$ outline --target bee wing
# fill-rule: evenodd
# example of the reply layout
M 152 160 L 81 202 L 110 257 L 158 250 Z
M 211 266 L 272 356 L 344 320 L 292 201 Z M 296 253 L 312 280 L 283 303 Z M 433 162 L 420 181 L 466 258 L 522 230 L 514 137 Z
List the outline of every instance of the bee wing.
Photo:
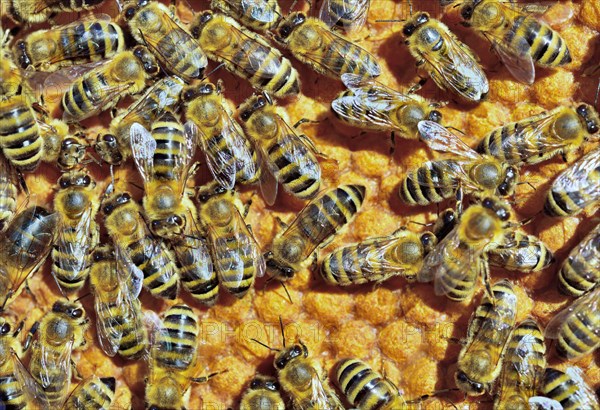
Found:
M 583 277 L 587 280 L 592 281 L 596 280 L 596 274 L 594 271 L 600 269 L 598 265 L 600 258 L 600 223 L 593 230 L 589 232 L 583 240 L 571 251 L 569 256 L 576 255 L 583 260 L 591 261 L 589 270 Z
M 179 77 L 173 76 L 168 76 L 158 81 L 151 87 L 128 108 L 126 113 L 123 117 L 121 121 L 125 123 L 129 122 L 129 119 L 135 116 L 145 118 L 158 117 L 166 108 L 174 106 L 178 101 L 178 97 L 183 88 L 183 82 Z
M 338 77 L 340 71 L 342 67 L 337 67 L 337 71 L 330 66 L 330 61 L 338 61 L 342 64 L 346 64 L 349 60 L 347 47 L 350 41 L 345 38 L 340 36 L 328 29 L 319 25 L 315 25 L 311 27 L 317 32 L 316 35 L 322 39 L 322 44 L 327 44 L 327 52 L 323 53 L 319 47 L 319 52 L 307 51 L 304 53 L 304 57 L 320 67 L 332 77 Z M 378 77 L 381 73 L 381 68 L 375 61 L 373 64 L 364 67 L 366 70 L 366 75 L 372 77 Z M 356 47 L 360 49 L 365 53 L 370 54 L 365 50 L 353 42 L 351 47 Z M 351 62 L 356 63 L 356 61 Z
M 484 32 L 484 36 L 492 43 L 492 47 L 500 59 L 504 64 L 508 70 L 518 82 L 532 85 L 535 79 L 535 69 L 533 60 L 530 54 L 525 52 L 521 53 L 516 53 L 513 49 L 506 46 L 504 38 L 495 36 L 488 32 Z M 514 49 L 529 50 L 530 47 L 525 38 L 521 38 L 521 44 L 514 45 Z
M 176 52 L 182 45 L 191 42 L 196 43 L 195 39 L 169 15 L 165 13 L 161 13 L 162 20 L 160 24 L 164 26 L 166 30 L 160 30 L 150 33 L 140 30 L 140 35 L 151 52 L 163 61 L 172 61 L 173 55 L 177 55 Z M 188 73 L 186 73 L 188 77 L 196 78 L 201 75 L 200 67 L 207 67 L 207 57 L 203 53 L 201 56 L 197 53 L 190 53 L 186 56 L 190 58 L 189 65 L 196 68 Z M 163 32 L 170 33 L 166 36 L 161 35 Z
M 558 338 L 564 324 L 566 320 L 570 319 L 573 316 L 581 317 L 582 323 L 588 323 L 585 317 L 585 312 L 597 312 L 600 308 L 600 288 L 598 285 L 596 288 L 572 302 L 571 305 L 563 309 L 552 318 L 546 327 L 545 331 L 545 335 L 547 338 L 554 339 Z M 600 336 L 600 328 L 598 322 L 594 323 L 589 323 L 590 330 L 598 336 Z
M 489 90 L 489 84 L 486 76 L 470 48 L 458 40 L 448 32 L 442 29 L 441 35 L 447 48 L 447 53 L 426 53 L 420 55 L 428 61 L 439 76 L 447 86 L 465 98 L 470 100 L 479 101 Z
M 133 262 L 126 249 L 122 249 L 118 243 L 115 243 L 115 258 L 119 275 L 123 283 L 127 285 L 130 292 L 137 298 L 141 292 L 144 276 L 142 271 Z M 156 253 L 154 248 L 150 249 L 144 249 L 144 255 L 153 255 Z
M 93 102 L 95 108 L 91 111 L 83 116 L 76 117 L 71 115 L 65 110 L 63 114 L 63 120 L 67 122 L 74 122 L 89 118 L 103 111 L 105 107 L 116 100 L 118 100 L 126 90 L 130 88 L 131 84 L 127 83 L 114 84 L 116 85 L 101 86 L 102 91 L 96 89 L 96 93 L 101 97 Z
M 563 410 L 563 406 L 558 401 L 542 396 L 531 396 L 528 400 L 529 405 L 532 410 Z
M 551 191 L 562 193 L 580 193 L 582 197 L 590 196 L 590 202 L 600 199 L 600 183 L 593 178 L 589 178 L 590 174 L 596 171 L 600 171 L 600 149 L 596 149 L 585 156 L 565 170 L 556 178 L 551 187 Z
M 344 409 L 338 397 L 331 391 L 326 390 L 316 370 L 313 367 L 312 371 L 311 384 L 311 389 L 310 408 L 325 409 L 340 410 Z M 293 407 L 303 410 L 309 409 L 305 407 L 296 405 Z
M 581 368 L 574 366 L 570 366 L 565 369 L 565 374 L 569 376 L 577 388 L 572 394 L 570 398 L 569 402 L 576 403 L 581 403 L 585 406 L 589 404 L 591 406 L 596 403 L 598 403 L 598 399 L 594 391 L 590 387 L 584 378 L 584 374 Z
M 243 15 L 247 15 L 250 10 L 250 15 L 253 20 L 263 23 L 268 23 L 277 21 L 279 17 L 275 12 L 275 8 L 270 6 L 266 0 L 241 0 L 238 5 L 236 1 L 225 0 L 232 9 L 240 10 L 237 12 Z
M 133 123 L 130 128 L 130 141 L 132 153 L 136 166 L 138 170 L 145 182 L 150 181 L 153 177 L 154 171 L 153 173 L 154 165 L 153 160 L 157 145 L 156 141 L 151 134 L 145 127 L 138 123 Z
M 260 189 L 261 191 L 261 195 L 268 206 L 271 206 L 275 203 L 278 191 L 278 182 L 273 173 L 268 156 L 264 151 L 265 150 L 259 148 L 257 151 L 259 155 L 261 170 L 259 182 Z
M 457 136 L 441 125 L 433 121 L 423 120 L 418 122 L 417 126 L 422 139 L 432 150 L 444 153 L 448 153 L 452 155 L 472 160 L 477 160 L 482 156 L 467 145 Z
M 188 172 L 192 163 L 192 160 L 195 154 L 196 147 L 198 143 L 198 137 L 197 130 L 192 127 L 186 126 L 187 122 L 184 126 L 184 143 L 182 147 L 182 152 L 176 156 L 176 160 L 174 166 L 174 173 L 180 181 L 186 182 L 188 177 Z M 184 184 L 181 188 L 185 188 Z
M 74 341 L 71 339 L 65 344 L 52 349 L 47 347 L 48 346 L 40 342 L 39 344 L 41 355 L 41 373 L 38 375 L 41 381 L 41 387 L 45 389 L 53 385 L 63 385 L 64 381 L 64 375 L 71 375 L 71 354 Z M 66 381 L 67 385 L 71 384 L 69 376 Z M 57 350 L 59 353 L 58 357 L 56 354 Z
M 10 359 L 13 365 L 14 373 L 15 377 L 20 385 L 23 386 L 23 393 L 26 398 L 26 403 L 32 405 L 32 409 L 43 408 L 49 408 L 48 400 L 43 388 L 33 377 L 29 371 L 22 362 L 15 351 L 11 349 L 10 352 Z
M 370 0 L 345 0 L 340 2 L 336 2 L 333 0 L 325 0 L 322 4 L 320 11 L 319 18 L 327 24 L 330 28 L 334 26 L 343 18 L 348 21 L 352 21 L 352 23 L 344 25 L 344 29 L 350 32 L 359 30 L 364 24 L 366 20 L 370 4 Z
M 116 321 L 110 319 L 113 315 L 111 310 L 111 306 L 120 306 L 123 302 L 123 296 L 119 289 L 117 299 L 110 298 L 103 292 L 95 292 L 95 301 L 94 303 L 96 315 L 96 324 L 98 340 L 101 348 L 109 357 L 114 357 L 118 351 L 123 333 Z M 117 269 L 117 263 L 112 263 L 114 269 Z
M 449 160 L 428 161 L 419 167 L 420 172 L 415 173 L 411 172 L 406 175 L 406 178 L 421 186 L 445 189 L 462 187 L 468 190 L 477 190 L 478 188 L 471 180 L 465 168 L 464 162 L 447 159 Z

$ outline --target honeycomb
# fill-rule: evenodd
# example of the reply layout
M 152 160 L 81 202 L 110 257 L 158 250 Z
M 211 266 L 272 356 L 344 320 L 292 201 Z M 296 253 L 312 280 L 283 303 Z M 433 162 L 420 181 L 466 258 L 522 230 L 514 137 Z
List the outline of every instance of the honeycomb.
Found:
M 248 381 L 258 372 L 274 375 L 272 353 L 250 339 L 255 338 L 273 347 L 282 347 L 279 316 L 285 324 L 286 341 L 301 339 L 326 370 L 332 369 L 337 360 L 346 357 L 360 357 L 395 383 L 408 399 L 454 387 L 453 375 L 460 346 L 455 340 L 465 337 L 469 317 L 481 299 L 481 287 L 470 303 L 458 303 L 434 295 L 431 284 L 407 283 L 403 278 L 394 278 L 380 285 L 367 285 L 340 289 L 324 285 L 317 273 L 304 270 L 287 284 L 292 304 L 280 284 L 259 279 L 248 295 L 239 301 L 222 291 L 215 308 L 202 307 L 182 290 L 179 301 L 192 306 L 202 322 L 198 348 L 203 374 L 228 369 L 207 383 L 193 385 L 188 409 L 218 409 L 235 408 Z M 408 169 L 434 157 L 421 142 L 397 139 L 393 156 L 388 133 L 364 133 L 339 123 L 330 112 L 329 103 L 342 89 L 342 84 L 320 76 L 290 56 L 302 79 L 302 94 L 297 100 L 284 102 L 293 121 L 306 118 L 319 122 L 302 125 L 302 129 L 323 153 L 338 164 L 324 163 L 324 189 L 349 182 L 367 186 L 367 197 L 362 209 L 350 226 L 319 254 L 321 258 L 336 247 L 393 232 L 403 225 L 417 232 L 436 219 L 437 207 L 406 207 L 396 195 L 402 176 Z M 599 78 L 583 74 L 600 60 L 600 2 L 593 0 L 559 2 L 544 16 L 568 43 L 574 62 L 555 70 L 536 69 L 536 82 L 530 87 L 515 82 L 490 49 L 490 44 L 459 24 L 456 8 L 441 9 L 437 1 L 412 1 L 413 10 L 424 10 L 443 21 L 480 56 L 490 80 L 490 96 L 478 105 L 455 101 L 451 95 L 439 91 L 430 79 L 419 93 L 428 98 L 449 103 L 442 109 L 444 124 L 464 131 L 464 140 L 472 146 L 493 128 L 572 101 L 593 102 Z M 531 314 L 543 324 L 571 301 L 556 290 L 556 270 L 568 253 L 588 232 L 595 214 L 590 212 L 562 220 L 537 216 L 523 229 L 540 237 L 555 254 L 558 262 L 540 273 L 524 274 L 492 269 L 493 281 L 506 277 L 513 281 L 518 299 L 518 322 Z M 358 44 L 377 56 L 384 72 L 378 80 L 395 89 L 406 89 L 414 83 L 418 73 L 401 37 L 402 23 L 381 23 L 376 20 L 408 18 L 408 3 L 389 0 L 372 0 L 367 26 L 354 37 Z M 92 296 L 82 300 L 92 323 L 87 335 L 89 348 L 72 356 L 83 378 L 93 375 L 116 377 L 120 404 L 130 400 L 134 409 L 143 409 L 145 361 L 131 362 L 105 356 L 96 339 Z M 266 249 L 279 229 L 277 217 L 289 223 L 304 204 L 280 191 L 276 204 L 268 208 L 252 189 L 243 188 L 242 199 L 252 202 L 247 220 L 260 244 Z M 29 288 L 5 312 L 15 320 L 25 319 L 27 328 L 40 319 L 60 295 L 47 263 L 29 282 Z M 533 185 L 519 185 L 514 204 L 519 220 L 532 217 L 540 211 L 551 179 L 567 165 L 558 157 L 538 165 L 524 168 L 521 179 Z M 59 172 L 55 167 L 45 165 L 25 178 L 32 195 L 29 202 L 50 206 Z M 221 69 L 211 75 L 212 81 L 223 78 L 227 96 L 236 106 L 253 92 L 247 84 Z M 582 368 L 592 388 L 600 387 L 600 353 L 573 363 Z M 492 406 L 490 397 L 466 399 L 460 393 L 447 396 L 458 408 L 486 409 Z M 81 124 L 92 140 L 110 120 L 110 115 L 106 113 Z M 110 180 L 108 167 L 92 163 L 87 166 L 98 182 L 99 195 Z M 141 297 L 144 309 L 162 313 L 169 305 L 143 291 Z M 141 185 L 137 172 L 129 165 L 115 170 L 115 179 Z M 442 408 L 450 403 L 442 397 L 423 402 L 423 408 Z M 186 2 L 179 2 L 178 11 L 185 22 L 194 17 Z M 568 364 L 558 359 L 549 345 L 548 364 L 560 367 Z M 189 0 L 195 12 L 208 8 L 208 3 Z M 207 169 L 195 176 L 196 185 L 208 180 Z M 116 16 L 115 6 L 110 0 L 103 11 Z M 143 193 L 132 184 L 126 187 L 139 198 Z M 57 105 L 57 96 L 46 95 L 46 103 Z M 591 151 L 593 144 L 588 144 L 578 155 Z M 282 10 L 287 11 L 291 2 L 282 2 Z

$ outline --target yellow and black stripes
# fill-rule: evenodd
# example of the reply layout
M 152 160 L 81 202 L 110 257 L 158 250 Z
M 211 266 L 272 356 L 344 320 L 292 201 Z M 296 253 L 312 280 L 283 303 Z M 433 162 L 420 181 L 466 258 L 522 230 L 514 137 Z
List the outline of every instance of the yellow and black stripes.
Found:
M 511 271 L 516 270 L 524 272 L 536 272 L 544 269 L 554 262 L 554 257 L 552 253 L 541 240 L 532 235 L 528 235 L 520 230 L 517 230 L 506 234 L 504 244 L 489 251 L 487 255 L 488 259 L 490 265 L 504 268 Z
M 219 285 L 219 280 L 215 271 L 213 265 L 207 245 L 203 239 L 198 234 L 184 236 L 174 244 L 173 249 L 176 255 L 180 274 L 181 283 L 184 287 L 196 300 L 205 305 L 210 306 L 214 305 L 218 297 Z
M 556 351 L 560 356 L 570 360 L 584 356 L 590 353 L 600 346 L 600 334 L 597 333 L 597 329 L 600 329 L 600 311 L 595 308 L 591 307 L 588 309 L 580 309 L 577 314 L 568 315 L 561 327 L 557 338 Z
M 456 163 L 452 160 L 442 160 L 438 161 L 430 161 L 420 167 L 410 170 L 404 178 L 399 193 L 402 200 L 406 203 L 412 205 L 426 205 L 439 202 L 454 195 L 456 190 L 457 182 L 447 171 L 448 163 Z
M 19 381 L 14 373 L 6 374 L 0 375 L 0 403 L 7 407 L 2 407 L 8 410 L 26 410 L 28 405 L 27 397 L 24 392 Z M 11 360 L 9 357 L 7 360 Z
M 17 197 L 18 193 L 16 173 L 13 171 L 12 167 L 4 156 L 0 154 L 0 232 L 3 232 L 7 228 L 15 213 L 17 205 Z
M 81 384 L 73 391 L 64 407 L 64 410 L 97 409 L 106 409 L 110 407 L 115 395 L 116 382 L 114 377 L 99 378 L 95 376 Z
M 40 130 L 32 108 L 28 102 L 25 95 L 14 95 L 7 99 L 0 101 L 0 147 L 4 155 L 17 170 L 25 172 L 30 172 L 36 169 L 42 159 L 44 139 L 40 136 Z
M 164 369 L 170 369 L 183 371 L 188 369 L 195 364 L 197 352 L 197 346 L 199 330 L 198 320 L 196 314 L 187 305 L 175 305 L 168 309 L 164 314 L 162 321 L 162 326 L 158 332 L 152 352 L 152 357 L 157 367 Z
M 127 250 L 131 257 L 132 262 L 141 270 L 144 276 L 143 283 L 149 290 L 152 295 L 172 300 L 176 298 L 178 290 L 178 280 L 179 276 L 178 269 L 174 262 L 174 258 L 171 252 L 164 243 L 148 235 L 136 242 L 132 243 L 127 246 Z
M 598 225 L 571 251 L 558 273 L 558 287 L 561 292 L 568 295 L 578 297 L 589 291 L 600 283 L 600 225 Z
M 159 180 L 173 180 L 177 179 L 181 176 L 175 173 L 175 166 L 186 162 L 186 158 L 181 158 L 187 150 L 183 127 L 171 111 L 165 111 L 152 125 L 152 136 L 156 142 L 156 148 L 153 159 L 153 165 L 154 175 L 147 178 L 155 178 Z
M 52 13 L 63 11 L 66 12 L 75 12 L 89 10 L 99 5 L 103 0 L 41 0 L 35 3 L 31 3 L 27 1 L 15 0 L 9 1 L 10 6 L 9 11 L 11 17 L 20 22 L 35 23 L 45 22 Z M 45 6 L 40 8 L 39 3 Z
M 106 77 L 105 73 L 92 71 L 93 75 L 89 74 L 84 76 L 78 81 L 74 82 L 67 92 L 63 96 L 62 103 L 64 111 L 71 117 L 76 118 L 84 118 L 95 111 L 100 103 L 103 99 L 102 90 L 112 87 Z
M 583 409 L 598 410 L 600 407 L 598 400 L 590 387 L 585 384 L 584 380 L 579 377 L 575 379 L 565 372 L 552 368 L 547 368 L 544 374 L 542 383 L 540 387 L 540 392 L 545 396 L 559 402 L 564 410 L 578 410 Z M 575 368 L 570 368 L 570 370 L 575 370 Z

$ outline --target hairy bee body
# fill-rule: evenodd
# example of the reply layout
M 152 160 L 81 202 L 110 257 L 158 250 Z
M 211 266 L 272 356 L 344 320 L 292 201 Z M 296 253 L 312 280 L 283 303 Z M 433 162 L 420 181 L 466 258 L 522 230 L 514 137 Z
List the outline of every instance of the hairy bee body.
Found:
M 38 270 L 50 252 L 58 219 L 56 213 L 52 214 L 44 208 L 35 205 L 18 214 L 12 221 L 7 230 L 0 239 L 0 260 L 4 261 L 0 271 L 0 311 L 3 311 L 6 306 L 19 296 L 28 278 Z
M 17 207 L 18 183 L 18 178 L 14 169 L 4 156 L 0 154 L 0 233 L 5 231 L 13 218 Z
M 39 326 L 38 337 L 33 343 L 29 370 L 31 375 L 44 391 L 49 408 L 61 408 L 68 394 L 72 371 L 72 364 L 71 355 L 72 351 L 82 349 L 86 345 L 85 334 L 89 322 L 82 305 L 78 301 L 72 302 L 65 299 L 55 302 L 52 308 L 42 319 Z
M 263 276 L 265 267 L 263 258 L 260 252 L 260 248 L 246 224 L 243 218 L 243 206 L 234 190 L 226 190 L 215 181 L 210 184 L 200 188 L 198 193 L 199 205 L 199 219 L 202 231 L 207 238 L 213 263 L 221 284 L 225 289 L 238 298 L 245 296 L 257 277 Z
M 517 300 L 511 283 L 507 280 L 501 280 L 492 286 L 493 300 L 485 293 L 480 305 L 476 309 L 470 321 L 467 333 L 467 342 L 459 354 L 455 379 L 457 386 L 469 396 L 478 396 L 490 391 L 493 383 L 500 373 L 506 346 L 515 323 L 517 304 Z
M 566 358 L 567 360 L 578 359 L 595 351 L 600 345 L 600 287 L 597 287 L 577 299 L 564 309 L 555 315 L 548 324 L 545 331 L 546 338 L 557 339 L 556 344 L 556 351 L 560 357 Z
M 493 0 L 470 0 L 461 3 L 461 14 L 465 24 L 471 27 L 479 34 L 492 41 L 492 45 L 513 76 L 518 80 L 525 83 L 532 84 L 535 77 L 534 64 L 544 67 L 555 67 L 567 64 L 572 61 L 570 53 L 566 43 L 559 34 L 538 18 L 517 9 L 518 5 L 508 4 Z
M 370 4 L 370 0 L 325 0 L 322 4 L 319 16 L 329 27 L 336 28 L 341 28 L 348 32 L 353 32 L 357 31 L 363 26 L 366 21 Z
M 489 91 L 489 85 L 486 75 L 479 64 L 474 52 L 451 32 L 448 27 L 438 20 L 430 18 L 428 13 L 420 12 L 413 17 L 404 25 L 403 30 L 410 53 L 417 61 L 417 66 L 423 66 L 429 75 L 440 88 L 444 90 L 448 89 L 466 99 L 473 101 L 481 101 L 486 97 Z
M 567 258 L 563 263 L 558 273 L 558 285 L 561 292 L 568 295 L 578 297 L 591 290 L 600 283 L 600 223 L 595 228 L 591 230 L 581 242 L 573 248 Z
M 102 3 L 104 0 L 8 0 L 9 6 L 9 16 L 15 21 L 19 23 L 41 23 L 47 21 L 53 13 L 62 12 L 79 12 L 93 9 Z
M 554 260 L 553 254 L 541 240 L 533 235 L 529 235 L 520 230 L 515 230 L 506 234 L 504 243 L 488 252 L 487 257 L 490 265 L 500 267 L 511 271 L 532 272 L 536 272 L 544 269 L 550 265 Z
M 168 299 L 173 299 L 177 296 L 179 272 L 171 252 L 164 243 L 151 236 L 142 217 L 142 209 L 131 197 L 127 192 L 120 193 L 116 192 L 108 196 L 103 202 L 102 206 L 106 228 L 116 247 L 125 267 L 129 267 L 133 264 L 135 273 L 141 273 L 143 277 L 143 283 L 149 290 L 152 295 Z
M 85 160 L 86 154 L 87 142 L 83 139 L 81 135 L 70 135 L 68 124 L 61 120 L 57 119 L 48 119 L 43 122 L 38 123 L 44 141 L 43 148 L 43 161 L 51 164 L 55 164 L 63 171 L 70 170 L 81 164 Z
M 276 40 L 288 48 L 297 59 L 306 64 L 319 73 L 338 80 L 343 73 L 354 73 L 364 79 L 381 75 L 381 69 L 374 56 L 342 36 L 331 31 L 323 21 L 312 17 L 307 17 L 303 12 L 293 12 L 281 21 L 277 28 Z
M 17 42 L 14 49 L 15 60 L 24 69 L 31 67 L 45 71 L 54 71 L 60 68 L 88 61 L 97 61 L 111 57 L 125 49 L 125 40 L 121 28 L 116 24 L 100 17 L 98 18 L 90 18 L 66 25 L 54 27 L 48 30 L 38 30 L 27 35 L 24 39 Z
M 596 149 L 586 155 L 563 171 L 553 182 L 546 196 L 544 207 L 545 214 L 554 217 L 567 217 L 576 215 L 588 207 L 600 203 L 600 149 Z
M 600 409 L 600 404 L 595 393 L 582 377 L 580 369 L 573 367 L 567 368 L 565 372 L 550 367 L 546 369 L 540 388 L 540 392 L 546 396 L 559 402 L 563 410 L 577 410 L 581 409 L 594 410 Z
M 358 359 L 345 359 L 338 362 L 335 377 L 335 382 L 339 387 L 349 403 L 354 407 L 364 410 L 399 410 L 407 408 L 407 404 L 401 395 L 399 394 L 398 389 L 393 383 L 374 370 L 364 362 Z
M 134 360 L 139 358 L 145 353 L 149 343 L 147 330 L 143 322 L 141 306 L 134 289 L 130 285 L 131 279 L 120 270 L 112 246 L 103 245 L 97 247 L 92 254 L 93 265 L 90 271 L 90 288 L 95 297 L 95 307 L 97 320 L 96 324 L 98 339 L 103 350 L 107 355 L 112 356 L 118 353 L 122 358 Z
M 258 32 L 265 32 L 275 27 L 278 23 L 282 15 L 280 7 L 277 0 L 211 0 L 211 8 L 215 9 L 234 18 L 246 26 Z
M 183 81 L 179 77 L 169 76 L 159 80 L 132 104 L 128 108 L 118 111 L 116 116 L 110 122 L 108 133 L 99 135 L 94 146 L 96 151 L 104 161 L 112 165 L 118 165 L 131 156 L 130 133 L 131 126 L 136 122 L 146 128 L 150 128 L 153 122 L 167 109 L 173 108 L 179 101 L 179 96 L 184 85 Z
M 128 24 L 132 35 L 138 43 L 146 45 L 163 67 L 169 72 L 182 78 L 188 82 L 202 77 L 207 63 L 207 58 L 199 44 L 181 24 L 175 14 L 174 10 L 157 1 L 141 1 L 135 0 L 127 3 L 123 6 L 122 17 Z
M 198 130 L 198 138 L 206 157 L 208 166 L 215 179 L 226 189 L 232 189 L 236 182 L 250 184 L 259 180 L 261 173 L 261 169 L 258 164 L 258 156 L 248 139 L 244 136 L 242 128 L 233 118 L 231 109 L 222 94 L 220 84 L 204 83 L 197 87 L 187 87 L 183 93 L 182 98 L 186 105 L 186 118 L 194 123 Z
M 401 229 L 388 236 L 368 239 L 363 242 L 338 249 L 326 256 L 321 265 L 320 274 L 326 282 L 334 285 L 345 286 L 370 282 L 380 283 L 396 275 L 401 275 L 409 281 L 414 281 L 421 267 L 424 256 L 432 250 L 437 242 L 434 234 L 430 232 L 417 234 L 404 229 Z
M 254 88 L 267 91 L 278 97 L 294 96 L 300 92 L 299 75 L 289 60 L 267 42 L 263 37 L 244 28 L 230 17 L 206 11 L 195 19 L 191 27 L 192 34 L 197 38 L 202 48 L 210 58 L 224 65 L 226 69 L 250 82 Z
M 517 165 L 536 164 L 560 154 L 566 155 L 578 148 L 588 139 L 598 132 L 600 125 L 600 119 L 593 107 L 587 104 L 582 103 L 577 106 L 561 106 L 549 111 L 515 122 L 510 123 L 495 129 L 482 140 L 476 149 L 479 153 L 491 155 L 506 163 Z
M 6 406 L 5 409 L 20 410 L 27 410 L 30 403 L 28 401 L 29 397 L 26 386 L 19 379 L 12 355 L 16 355 L 18 358 L 22 357 L 24 351 L 28 346 L 23 346 L 18 337 L 22 329 L 22 323 L 13 331 L 12 325 L 5 317 L 0 317 L 0 403 Z
M 285 403 L 279 392 L 279 384 L 275 378 L 260 375 L 256 375 L 251 381 L 243 395 L 240 404 L 240 410 L 285 410 Z
M 94 375 L 91 379 L 87 380 L 76 387 L 69 397 L 62 410 L 76 410 L 109 409 L 113 400 L 114 400 L 116 383 L 115 378 L 111 377 L 100 378 Z
M 441 113 L 435 109 L 436 105 L 416 94 L 405 94 L 394 90 L 374 80 L 364 79 L 357 74 L 346 73 L 341 76 L 342 81 L 348 90 L 342 92 L 331 102 L 331 107 L 336 117 L 342 121 L 359 128 L 376 131 L 397 131 L 403 138 L 414 139 L 419 137 L 417 126 L 419 121 L 428 120 L 440 122 L 442 118 Z
M 76 121 L 85 119 L 97 113 L 114 107 L 120 98 L 141 92 L 145 89 L 147 80 L 159 73 L 159 67 L 154 57 L 142 46 L 138 46 L 131 50 L 124 51 L 113 56 L 111 60 L 85 73 L 74 81 L 62 97 L 62 104 L 64 111 L 64 118 L 70 121 Z
M 310 257 L 318 247 L 323 245 L 327 240 L 331 240 L 335 234 L 351 221 L 359 210 L 365 198 L 366 187 L 359 185 L 343 185 L 337 188 L 330 189 L 306 205 L 289 227 L 275 237 L 270 252 L 266 253 L 267 267 L 273 276 L 282 281 L 290 279 L 299 271 L 307 266 L 311 261 Z
M 301 199 L 312 199 L 319 191 L 321 184 L 321 169 L 316 157 L 316 149 L 311 141 L 304 135 L 298 135 L 289 123 L 289 117 L 286 111 L 281 107 L 274 105 L 269 95 L 265 93 L 260 96 L 253 96 L 246 100 L 239 108 L 241 117 L 246 133 L 253 141 L 276 181 L 281 184 L 287 192 Z M 276 192 L 275 186 L 275 195 L 271 198 L 265 198 L 268 204 L 274 203 Z M 261 186 L 263 193 L 267 191 Z
M 58 182 L 60 189 L 55 195 L 54 202 L 54 209 L 60 214 L 57 232 L 57 238 L 52 251 L 52 274 L 63 292 L 72 294 L 82 288 L 89 274 L 90 268 L 92 262 L 91 255 L 99 239 L 99 228 L 94 220 L 99 207 L 99 201 L 94 191 L 95 183 L 85 171 L 72 171 L 62 175 Z
M 197 365 L 197 349 L 199 326 L 197 315 L 187 305 L 174 305 L 164 312 L 161 323 L 160 328 L 155 330 L 154 342 L 150 351 L 149 366 L 150 373 L 146 386 L 145 396 L 146 408 L 153 409 L 174 409 L 183 410 L 189 397 L 189 390 Z
M 528 399 L 536 394 L 546 366 L 544 337 L 541 329 L 534 319 L 528 318 L 517 326 L 512 333 L 506 348 L 500 381 L 500 387 L 494 403 L 494 410 L 525 410 L 530 409 Z

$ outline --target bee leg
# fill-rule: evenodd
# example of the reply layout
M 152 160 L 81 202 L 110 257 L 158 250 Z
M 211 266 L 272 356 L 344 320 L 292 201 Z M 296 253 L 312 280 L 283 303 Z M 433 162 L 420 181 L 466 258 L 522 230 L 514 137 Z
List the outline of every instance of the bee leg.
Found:
M 39 327 L 39 322 L 35 321 L 37 322 L 34 322 L 28 333 L 24 343 L 23 346 L 23 352 L 27 351 L 31 345 L 33 338 Z
M 486 293 L 491 301 L 495 306 L 495 298 L 492 290 L 489 273 L 489 265 L 486 257 L 482 257 L 480 260 L 482 275 L 482 279 L 484 283 Z
M 460 389 L 456 388 L 448 388 L 450 389 L 445 389 L 436 391 L 430 394 L 427 394 L 423 395 L 416 399 L 410 400 L 407 401 L 407 404 L 412 404 L 421 403 L 433 397 L 439 396 L 441 394 L 451 392 L 460 391 Z M 449 402 L 451 406 L 455 409 L 459 409 L 457 407 L 451 399 L 445 398 L 445 400 Z
M 391 144 L 389 153 L 392 157 L 394 155 L 395 151 L 396 144 L 395 139 L 395 132 L 393 131 L 392 130 L 390 138 Z
M 275 215 L 275 219 L 281 228 L 285 230 L 286 228 L 287 230 L 288 226 L 280 217 L 276 216 Z
M 562 157 L 563 162 L 568 163 L 568 160 L 566 152 L 563 151 L 561 154 L 561 159 Z
M 80 374 L 74 361 L 71 359 L 70 364 L 73 374 L 73 378 L 74 376 L 75 380 L 82 381 L 83 379 L 82 375 Z
M 221 371 L 212 373 L 206 376 L 198 377 L 191 378 L 191 381 L 195 383 L 204 383 L 211 379 L 212 378 L 220 374 L 226 373 L 230 370 L 226 369 Z
M 318 268 L 318 261 L 317 252 L 314 252 L 312 256 L 312 260 L 310 269 L 312 272 L 316 272 Z
M 298 128 L 301 125 L 305 123 L 310 123 L 317 124 L 321 122 L 322 121 L 315 120 L 311 120 L 306 118 L 302 118 L 296 122 L 293 126 L 294 129 Z

